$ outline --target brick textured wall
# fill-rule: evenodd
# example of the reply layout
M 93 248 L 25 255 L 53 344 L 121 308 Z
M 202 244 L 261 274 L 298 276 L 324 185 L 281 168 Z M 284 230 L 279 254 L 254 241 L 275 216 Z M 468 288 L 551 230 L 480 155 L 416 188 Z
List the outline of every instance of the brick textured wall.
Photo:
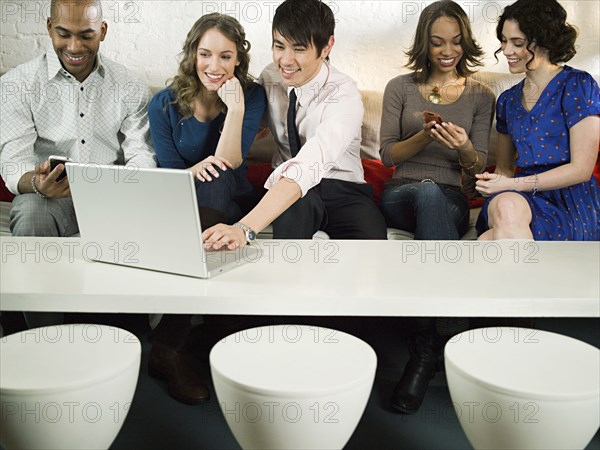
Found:
M 177 56 L 187 32 L 196 19 L 206 13 L 217 11 L 235 16 L 244 26 L 252 46 L 251 72 L 257 77 L 265 65 L 271 61 L 271 20 L 279 1 L 206 1 L 202 0 L 180 1 L 148 0 L 124 1 L 104 0 L 104 16 L 109 26 L 107 38 L 100 49 L 107 56 L 128 66 L 142 77 L 150 86 L 159 87 L 176 72 Z M 406 70 L 402 66 L 407 62 L 403 51 L 410 45 L 420 11 L 431 2 L 399 1 L 364 1 L 339 0 L 327 2 L 337 15 L 336 43 L 331 57 L 334 65 L 352 76 L 362 89 L 382 90 L 389 79 Z M 49 40 L 45 29 L 50 1 L 34 0 L 0 0 L 1 16 L 0 72 L 5 72 L 43 52 Z M 600 72 L 600 0 L 595 0 L 561 2 L 567 10 L 570 22 L 579 27 L 578 54 L 569 64 L 588 71 L 597 77 Z M 499 45 L 495 36 L 496 19 L 508 2 L 486 1 L 461 1 L 460 3 L 471 18 L 475 35 L 486 52 L 484 71 L 508 72 L 504 58 L 497 64 L 492 54 Z

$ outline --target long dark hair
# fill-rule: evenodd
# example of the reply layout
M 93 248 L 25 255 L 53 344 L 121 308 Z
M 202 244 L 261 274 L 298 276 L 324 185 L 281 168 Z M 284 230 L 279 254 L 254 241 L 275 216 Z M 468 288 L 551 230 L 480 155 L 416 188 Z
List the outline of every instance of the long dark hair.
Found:
M 416 31 L 411 48 L 406 53 L 409 59 L 406 66 L 413 71 L 413 79 L 416 83 L 423 84 L 427 82 L 431 73 L 431 64 L 428 57 L 430 40 L 431 28 L 434 22 L 444 17 L 455 19 L 459 26 L 461 33 L 461 45 L 463 54 L 455 69 L 460 77 L 465 77 L 474 73 L 471 67 L 482 66 L 480 59 L 484 53 L 473 37 L 469 19 L 464 10 L 456 2 L 449 0 L 442 0 L 434 3 L 424 8 L 419 18 Z

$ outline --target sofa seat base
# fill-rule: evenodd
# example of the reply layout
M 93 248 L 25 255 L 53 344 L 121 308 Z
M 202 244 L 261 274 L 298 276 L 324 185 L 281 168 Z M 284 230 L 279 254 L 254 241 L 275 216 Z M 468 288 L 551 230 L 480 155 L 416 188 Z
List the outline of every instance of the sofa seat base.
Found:
M 10 224 L 10 219 L 9 214 L 11 206 L 11 203 L 2 201 L 0 204 L 0 236 L 11 236 L 9 224 Z
M 10 202 L 0 202 L 0 236 L 10 236 L 9 220 Z M 460 240 L 473 240 L 477 239 L 476 232 L 474 226 L 481 208 L 470 209 L 470 215 L 469 230 Z M 409 232 L 392 228 L 387 228 L 387 234 L 388 240 L 413 240 L 415 235 Z M 260 239 L 272 239 L 272 228 L 270 225 L 259 233 L 257 237 Z M 323 231 L 319 230 L 314 234 L 313 239 L 328 240 L 329 236 Z
M 476 222 L 480 212 L 482 208 L 470 208 L 469 228 L 467 232 L 461 238 L 461 240 L 477 240 L 477 233 L 475 227 Z M 393 228 L 387 228 L 387 236 L 388 240 L 414 240 L 414 234 L 407 231 L 397 229 Z

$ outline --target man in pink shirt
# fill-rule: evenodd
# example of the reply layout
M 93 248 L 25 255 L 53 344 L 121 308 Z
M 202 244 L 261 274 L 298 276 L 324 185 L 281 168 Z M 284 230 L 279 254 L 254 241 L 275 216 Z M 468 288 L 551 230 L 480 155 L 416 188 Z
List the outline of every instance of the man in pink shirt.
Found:
M 277 239 L 310 239 L 317 230 L 324 230 L 332 239 L 386 239 L 386 224 L 372 198 L 372 186 L 365 183 L 360 156 L 361 126 L 364 112 L 359 91 L 353 80 L 330 65 L 329 56 L 335 41 L 334 36 L 335 21 L 332 10 L 320 0 L 286 0 L 277 8 L 273 21 L 273 63 L 265 68 L 259 79 L 267 91 L 268 107 L 268 124 L 279 150 L 274 159 L 275 169 L 265 186 L 269 191 L 254 209 L 233 226 L 220 224 L 206 230 L 203 235 L 207 247 L 232 249 L 244 245 L 269 224 L 273 222 L 273 237 Z

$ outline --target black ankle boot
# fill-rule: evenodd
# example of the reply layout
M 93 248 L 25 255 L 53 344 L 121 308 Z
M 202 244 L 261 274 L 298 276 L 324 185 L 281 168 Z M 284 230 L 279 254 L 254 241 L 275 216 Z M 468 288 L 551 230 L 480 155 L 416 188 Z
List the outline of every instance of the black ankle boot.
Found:
M 423 401 L 428 386 L 431 380 L 437 372 L 438 359 L 440 352 L 439 338 L 435 332 L 431 332 L 426 334 L 420 334 L 411 338 L 411 342 L 409 348 L 411 357 L 404 369 L 402 377 L 396 386 L 392 396 L 391 404 L 393 408 L 400 412 L 407 414 L 415 414 L 419 409 Z

